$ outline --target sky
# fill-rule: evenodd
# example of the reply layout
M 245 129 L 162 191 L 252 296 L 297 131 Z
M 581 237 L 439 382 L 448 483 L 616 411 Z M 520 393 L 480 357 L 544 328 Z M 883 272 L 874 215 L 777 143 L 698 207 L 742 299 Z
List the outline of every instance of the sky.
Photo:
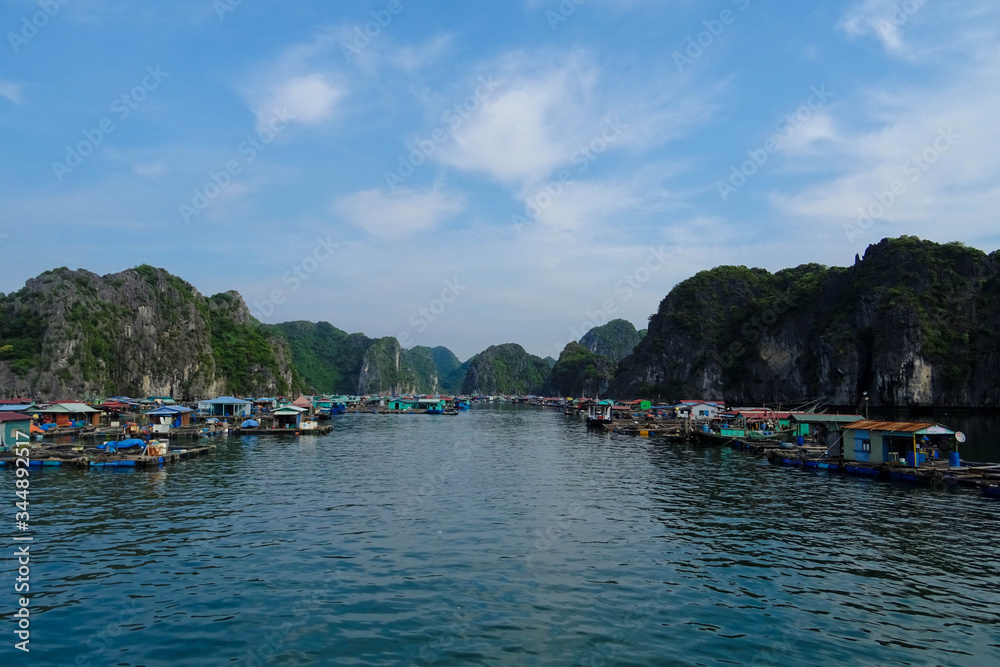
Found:
M 446 345 L 464 359 L 495 343 L 518 342 L 535 355 L 553 356 L 593 326 L 621 316 L 642 329 L 672 286 L 697 272 L 727 263 L 775 270 L 808 262 L 846 266 L 882 237 L 909 234 L 941 242 L 960 241 L 990 252 L 1000 247 L 1000 4 L 993 0 L 771 0 L 507 0 L 496 2 L 394 0 L 290 3 L 273 0 L 41 0 L 4 0 L 0 6 L 0 292 L 16 291 L 28 279 L 55 267 L 83 268 L 104 275 L 144 263 L 167 269 L 208 295 L 236 289 L 260 321 L 323 320 L 349 332 L 398 337 L 404 345 Z

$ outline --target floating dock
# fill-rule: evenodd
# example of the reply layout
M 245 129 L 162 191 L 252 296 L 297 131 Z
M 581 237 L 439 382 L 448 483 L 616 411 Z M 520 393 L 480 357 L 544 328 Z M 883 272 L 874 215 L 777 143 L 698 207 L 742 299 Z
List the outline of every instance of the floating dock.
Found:
M 333 426 L 325 426 L 312 429 L 290 428 L 236 428 L 230 431 L 234 435 L 240 436 L 253 435 L 324 435 L 333 431 Z
M 945 461 L 926 462 L 915 468 L 904 464 L 890 463 L 869 463 L 846 460 L 841 458 L 823 458 L 809 452 L 778 448 L 767 451 L 767 459 L 774 464 L 839 473 L 886 481 L 901 481 L 930 487 L 940 491 L 961 487 L 979 489 L 986 496 L 1000 497 L 997 485 L 1000 481 L 1000 465 L 974 464 L 952 467 Z
M 215 444 L 197 447 L 169 450 L 161 456 L 155 456 L 120 454 L 95 453 L 69 449 L 31 448 L 29 460 L 29 468 L 65 467 L 86 468 L 125 468 L 156 467 L 186 459 L 209 454 L 216 449 Z M 18 458 L 8 451 L 0 456 L 0 467 L 16 467 Z

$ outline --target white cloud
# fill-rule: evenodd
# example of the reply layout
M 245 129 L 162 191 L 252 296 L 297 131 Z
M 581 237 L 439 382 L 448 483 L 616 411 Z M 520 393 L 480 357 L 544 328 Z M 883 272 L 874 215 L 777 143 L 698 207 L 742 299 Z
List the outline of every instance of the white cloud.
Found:
M 534 182 L 543 178 L 559 165 L 568 164 L 575 140 L 582 139 L 582 120 L 593 113 L 589 102 L 595 74 L 594 69 L 573 56 L 558 65 L 539 72 L 524 71 L 525 62 L 510 63 L 496 77 L 500 83 L 499 90 L 481 100 L 480 108 L 453 133 L 453 141 L 440 152 L 439 158 L 447 164 L 463 170 L 484 173 L 503 183 Z
M 956 224 L 971 238 L 994 230 L 1000 192 L 995 184 L 1000 180 L 1000 155 L 981 147 L 1000 145 L 1000 130 L 995 121 L 995 109 L 1000 108 L 1000 93 L 993 84 L 1000 79 L 1000 53 L 990 61 L 976 64 L 943 83 L 925 88 L 875 91 L 863 95 L 857 104 L 844 106 L 845 115 L 853 109 L 863 111 L 865 120 L 880 119 L 876 129 L 860 129 L 856 119 L 843 118 L 837 122 L 847 128 L 812 154 L 812 163 L 832 174 L 815 180 L 798 191 L 774 194 L 771 201 L 785 214 L 798 221 L 811 219 L 840 227 L 856 224 L 860 217 L 859 208 L 868 209 L 874 203 L 889 202 L 870 225 L 863 239 L 870 242 L 888 234 L 915 234 L 931 238 L 954 235 Z M 901 192 L 890 195 L 894 182 Z
M 714 108 L 708 100 L 719 92 L 717 85 L 699 93 L 688 93 L 675 75 L 663 73 L 661 78 L 645 72 L 643 81 L 606 76 L 583 51 L 557 52 L 512 53 L 464 78 L 465 90 L 474 91 L 484 72 L 500 83 L 498 90 L 485 96 L 454 124 L 451 139 L 437 154 L 437 159 L 457 169 L 484 174 L 503 184 L 521 187 L 542 181 L 560 167 L 568 167 L 582 158 L 581 154 L 592 141 L 605 147 L 608 153 L 625 149 L 644 150 L 682 136 L 711 119 Z M 659 80 L 655 89 L 645 84 L 652 78 Z M 613 138 L 606 140 L 610 122 Z
M 322 124 L 332 118 L 345 91 L 338 85 L 331 82 L 322 74 L 312 73 L 287 79 L 276 84 L 264 102 L 256 110 L 259 126 L 263 125 L 280 112 L 287 111 L 296 122 L 312 125 Z
M 463 196 L 446 192 L 436 187 L 426 190 L 418 190 L 401 187 L 392 192 L 380 189 L 361 191 L 338 199 L 333 206 L 333 210 L 349 223 L 377 239 L 388 241 L 404 239 L 436 229 L 442 222 L 464 210 L 466 203 Z
M 0 95 L 15 104 L 21 105 L 23 99 L 22 94 L 23 84 L 15 83 L 0 79 Z
M 316 127 L 324 125 L 335 118 L 342 102 L 348 93 L 348 87 L 336 65 L 331 62 L 331 54 L 336 46 L 331 35 L 324 33 L 310 41 L 290 47 L 271 64 L 259 68 L 248 76 L 241 88 L 243 98 L 256 116 L 258 130 L 262 129 L 278 114 L 288 113 L 295 123 Z

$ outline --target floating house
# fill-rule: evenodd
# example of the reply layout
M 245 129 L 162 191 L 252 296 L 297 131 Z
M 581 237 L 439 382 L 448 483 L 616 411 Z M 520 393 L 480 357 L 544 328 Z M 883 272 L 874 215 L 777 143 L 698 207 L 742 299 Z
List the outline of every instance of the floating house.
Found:
M 200 414 L 212 417 L 249 417 L 251 413 L 252 403 L 244 400 L 233 397 L 221 397 L 207 401 L 202 401 L 198 403 L 198 410 Z
M 34 410 L 32 414 L 39 414 L 44 421 L 54 422 L 59 427 L 81 427 L 88 424 L 99 425 L 102 412 L 83 403 L 57 403 L 40 410 Z
M 304 408 L 292 405 L 288 405 L 277 409 L 272 412 L 275 420 L 275 427 L 282 429 L 300 428 L 302 425 L 302 416 L 308 414 L 308 410 Z
M 679 403 L 669 407 L 673 409 L 677 417 L 683 419 L 709 420 L 717 418 L 720 412 L 724 410 L 725 406 L 722 402 L 701 400 L 683 400 Z
M 442 414 L 447 407 L 448 399 L 440 398 L 425 398 L 417 400 L 417 409 L 424 410 L 433 414 Z
M 278 407 L 278 397 L 263 397 L 255 400 L 254 405 L 255 411 L 259 413 L 272 411 Z
M 176 406 L 164 406 L 148 412 L 144 416 L 148 418 L 156 433 L 168 432 L 170 427 L 177 428 L 190 425 L 193 411 L 189 408 L 174 405 Z
M 918 466 L 935 447 L 945 441 L 951 442 L 956 431 L 939 424 L 911 422 L 883 422 L 872 420 L 860 420 L 844 426 L 844 458 L 852 461 L 882 463 L 896 463 L 905 460 L 909 466 Z
M 291 405 L 296 407 L 305 408 L 311 414 L 314 409 L 314 405 L 312 399 L 304 395 L 297 398 Z
M 824 414 L 812 413 L 792 413 L 789 418 L 793 436 L 800 437 L 804 439 L 810 437 L 815 440 L 817 445 L 827 447 L 831 456 L 841 456 L 843 451 L 844 428 L 848 425 L 864 419 L 859 415 Z
M 406 411 L 419 409 L 419 401 L 414 398 L 394 398 L 389 400 L 388 405 L 388 410 L 401 411 Z
M 26 443 L 30 436 L 31 418 L 27 415 L 9 411 L 2 411 L 0 414 L 0 450 L 7 450 L 14 449 L 17 442 Z

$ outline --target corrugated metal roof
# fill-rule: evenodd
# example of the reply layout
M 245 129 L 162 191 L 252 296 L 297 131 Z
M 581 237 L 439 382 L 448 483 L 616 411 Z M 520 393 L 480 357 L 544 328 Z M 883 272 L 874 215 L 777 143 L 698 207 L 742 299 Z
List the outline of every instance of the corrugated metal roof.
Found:
M 844 427 L 856 430 L 881 431 L 916 433 L 932 427 L 937 427 L 943 431 L 943 434 L 954 434 L 954 431 L 938 424 L 930 423 L 904 422 L 893 422 L 869 420 L 861 420 L 847 425 Z
M 793 414 L 792 418 L 799 422 L 820 423 L 828 423 L 832 422 L 839 423 L 851 423 L 864 420 L 863 416 L 857 415 L 825 414 Z
M 87 405 L 80 403 L 58 403 L 42 410 L 37 410 L 37 412 L 47 414 L 65 414 L 88 413 L 94 413 L 100 411 Z
M 17 413 L 9 412 L 0 412 L 0 422 L 17 421 L 30 421 L 31 417 L 27 415 Z

